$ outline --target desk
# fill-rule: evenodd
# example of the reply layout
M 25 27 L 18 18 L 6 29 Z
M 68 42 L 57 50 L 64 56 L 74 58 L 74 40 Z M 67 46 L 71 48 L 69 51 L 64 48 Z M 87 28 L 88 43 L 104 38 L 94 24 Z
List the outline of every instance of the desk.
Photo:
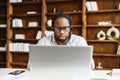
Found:
M 27 69 L 20 69 L 6 68 L 0 68 L 0 80 L 30 80 L 30 71 L 26 70 Z M 111 72 L 111 70 L 93 70 L 92 75 L 91 77 L 94 78 L 106 78 L 108 80 L 120 80 L 120 76 L 115 77 L 117 76 L 111 76 L 107 74 Z M 7 74 L 10 72 L 11 72 L 16 70 L 25 70 L 25 73 L 21 73 L 23 74 L 17 76 L 9 75 Z M 95 80 L 102 80 L 100 79 L 92 79 Z

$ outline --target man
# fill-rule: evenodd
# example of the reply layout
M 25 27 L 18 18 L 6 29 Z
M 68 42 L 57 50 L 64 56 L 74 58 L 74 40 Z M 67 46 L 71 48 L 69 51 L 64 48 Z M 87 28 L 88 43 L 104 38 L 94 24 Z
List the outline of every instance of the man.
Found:
M 43 38 L 39 40 L 37 45 L 51 45 L 49 46 L 56 45 L 63 45 L 74 46 L 78 45 L 76 46 L 88 46 L 87 42 L 86 41 L 83 37 L 72 34 L 72 23 L 70 17 L 66 14 L 60 13 L 58 14 L 57 14 L 53 17 L 52 22 L 52 26 L 54 34 L 50 35 L 52 36 L 43 37 Z M 92 61 L 92 68 L 94 68 L 94 61 Z
M 70 32 L 72 32 L 72 23 L 69 16 L 65 14 L 61 13 L 57 14 L 53 17 L 52 22 L 52 26 L 54 34 L 50 36 L 46 37 L 43 37 L 43 38 L 39 40 L 37 45 L 66 45 L 70 46 L 75 45 L 83 46 L 87 46 L 87 42 L 80 36 L 74 35 Z

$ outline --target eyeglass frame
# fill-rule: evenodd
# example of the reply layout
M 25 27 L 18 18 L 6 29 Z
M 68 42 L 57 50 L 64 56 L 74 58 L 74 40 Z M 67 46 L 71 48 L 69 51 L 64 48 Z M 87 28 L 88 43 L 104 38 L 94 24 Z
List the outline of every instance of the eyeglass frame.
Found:
M 70 29 L 70 27 L 68 26 L 64 26 L 62 27 L 53 27 L 54 31 L 60 32 L 62 29 L 65 33 L 65 31 L 69 31 Z

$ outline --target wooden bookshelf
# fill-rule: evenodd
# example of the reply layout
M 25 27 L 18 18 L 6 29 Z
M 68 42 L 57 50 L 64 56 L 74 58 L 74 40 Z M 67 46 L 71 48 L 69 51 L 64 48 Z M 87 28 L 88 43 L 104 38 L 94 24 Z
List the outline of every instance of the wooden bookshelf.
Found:
M 0 3 L 0 48 L 3 48 L 3 47 L 6 48 L 4 47 L 8 44 L 6 44 L 7 38 L 7 0 L 1 0 Z M 6 50 L 2 50 L 0 49 L 0 69 L 2 67 L 6 67 Z
M 97 39 L 97 35 L 100 30 L 103 30 L 106 34 L 108 30 L 109 29 L 113 26 L 119 29 L 120 31 L 120 21 L 118 21 L 120 17 L 120 16 L 118 16 L 120 13 L 120 9 L 117 8 L 116 2 L 118 2 L 118 0 L 108 0 L 110 1 L 104 0 L 94 0 L 92 1 L 96 1 L 98 6 L 98 10 L 96 11 L 87 11 L 86 16 L 86 23 L 87 23 L 86 27 L 87 29 L 86 34 L 86 38 L 88 42 L 88 44 L 93 45 L 94 47 L 94 57 L 96 66 L 99 62 L 101 62 L 103 69 L 110 68 L 110 69 L 115 68 L 119 68 L 120 66 L 120 56 L 115 53 L 117 53 L 117 49 L 118 45 L 114 40 L 110 40 L 107 38 L 104 40 L 99 40 Z M 111 25 L 98 25 L 98 22 L 102 22 L 103 21 L 111 21 Z M 86 1 L 90 1 L 92 0 L 88 0 Z
M 40 31 L 42 32 L 42 37 L 45 36 L 45 32 L 46 30 L 51 31 L 52 29 L 51 27 L 47 25 L 47 21 L 51 19 L 52 19 L 53 15 L 58 14 L 56 13 L 62 12 L 67 14 L 71 17 L 73 24 L 73 29 L 72 33 L 78 35 L 83 36 L 87 41 L 89 45 L 93 45 L 94 47 L 94 52 L 93 54 L 96 66 L 97 66 L 100 61 L 101 63 L 103 68 L 102 69 L 120 68 L 120 55 L 116 55 L 118 45 L 115 40 L 110 40 L 107 38 L 104 40 L 98 40 L 97 35 L 100 30 L 102 30 L 106 33 L 108 29 L 109 29 L 113 26 L 119 29 L 120 31 L 120 9 L 118 9 L 118 3 L 120 3 L 120 1 L 118 0 L 70 0 L 23 0 L 23 2 L 12 3 L 11 4 L 9 0 L 1 0 L 0 3 L 0 8 L 2 12 L 0 12 L 0 24 L 7 24 L 7 27 L 5 28 L 0 27 L 1 32 L 0 33 L 0 46 L 4 46 L 7 45 L 7 47 L 6 51 L 0 51 L 2 59 L 0 62 L 1 65 L 5 67 L 7 67 L 26 68 L 29 57 L 28 58 L 29 53 L 21 51 L 21 52 L 14 51 L 10 51 L 10 46 L 9 48 L 10 43 L 26 43 L 35 44 L 39 41 L 36 38 L 37 32 Z M 86 4 L 89 1 L 96 1 L 98 9 L 99 10 L 96 10 L 88 11 Z M 17 27 L 13 27 L 12 20 L 16 18 L 21 19 L 24 26 L 20 27 L 16 26 Z M 15 39 L 15 34 L 23 34 L 25 35 L 25 39 Z M 98 22 L 102 22 L 103 21 L 111 21 L 111 25 L 98 25 Z M 39 26 L 32 26 L 30 27 L 28 26 L 29 22 L 37 22 Z M 29 12 L 32 11 L 37 12 L 34 14 L 27 14 L 27 12 Z M 3 58 L 3 54 L 7 56 Z

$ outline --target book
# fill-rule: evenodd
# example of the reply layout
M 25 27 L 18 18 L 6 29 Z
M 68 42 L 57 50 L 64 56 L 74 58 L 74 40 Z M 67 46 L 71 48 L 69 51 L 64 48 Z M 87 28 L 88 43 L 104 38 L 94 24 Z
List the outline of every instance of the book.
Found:
M 96 1 L 87 1 L 86 4 L 87 10 L 90 11 L 98 10 L 98 6 Z
M 38 31 L 36 37 L 36 39 L 41 39 L 42 33 L 41 31 Z
M 93 10 L 96 10 L 97 12 L 98 8 L 96 0 L 95 2 L 94 0 L 92 4 L 93 6 Z
M 16 18 L 12 20 L 12 27 L 23 27 L 22 19 L 18 19 Z
M 25 52 L 29 52 L 29 45 L 31 44 L 27 43 L 10 43 L 9 46 L 10 51 L 11 51 L 15 52 L 13 51 L 21 52 L 19 51 Z
M 87 1 L 86 4 L 87 10 L 90 11 L 92 10 L 90 3 L 90 1 Z
M 29 22 L 28 25 L 30 27 L 37 27 L 38 26 L 38 22 Z
M 25 39 L 25 35 L 23 34 L 15 34 L 15 39 Z
M 22 2 L 22 0 L 10 0 L 10 3 L 13 3 Z

